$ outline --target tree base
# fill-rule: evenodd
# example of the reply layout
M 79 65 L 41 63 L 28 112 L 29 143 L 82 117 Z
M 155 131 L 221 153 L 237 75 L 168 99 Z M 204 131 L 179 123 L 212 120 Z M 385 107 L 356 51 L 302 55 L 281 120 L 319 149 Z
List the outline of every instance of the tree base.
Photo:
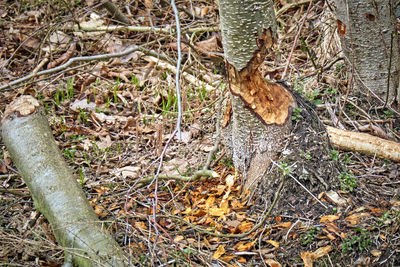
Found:
M 285 183 L 276 206 L 275 212 L 282 215 L 289 213 L 292 209 L 304 211 L 306 217 L 312 216 L 314 212 L 320 213 L 319 209 L 326 209 L 326 204 L 325 207 L 318 202 L 316 198 L 320 193 L 340 188 L 339 174 L 342 172 L 342 168 L 332 155 L 332 150 L 327 133 L 324 126 L 319 120 L 313 108 L 313 105 L 304 100 L 300 95 L 295 94 L 296 99 L 299 107 L 292 115 L 292 120 L 293 128 L 281 150 L 278 154 L 278 159 L 273 160 L 264 178 L 259 180 L 258 184 L 253 191 L 251 201 L 255 201 L 254 208 L 265 210 L 265 206 L 270 206 L 274 196 L 283 178 Z

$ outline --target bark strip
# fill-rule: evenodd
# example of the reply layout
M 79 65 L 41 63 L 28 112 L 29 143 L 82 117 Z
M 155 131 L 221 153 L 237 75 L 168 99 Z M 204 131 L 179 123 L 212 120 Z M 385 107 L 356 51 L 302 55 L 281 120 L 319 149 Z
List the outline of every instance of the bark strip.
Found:
M 51 225 L 55 236 L 60 245 L 65 249 L 65 259 L 72 258 L 73 263 L 78 266 L 127 266 L 122 250 L 109 234 L 103 227 L 88 202 L 86 197 L 63 158 L 57 146 L 48 123 L 36 99 L 30 96 L 22 96 L 11 103 L 7 108 L 2 121 L 2 138 L 14 162 L 31 193 L 36 208 L 47 218 Z

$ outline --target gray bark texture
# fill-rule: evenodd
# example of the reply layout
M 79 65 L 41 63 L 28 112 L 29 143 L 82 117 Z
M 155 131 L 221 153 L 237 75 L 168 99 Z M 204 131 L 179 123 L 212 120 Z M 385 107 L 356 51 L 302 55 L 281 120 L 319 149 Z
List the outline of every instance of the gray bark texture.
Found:
M 395 102 L 399 103 L 400 98 L 399 91 L 400 64 L 399 43 L 396 27 L 395 6 L 395 0 L 374 0 L 370 1 L 360 0 L 335 0 L 337 10 L 338 28 L 343 50 L 348 60 L 350 70 L 354 63 L 354 79 L 356 87 L 359 91 L 370 96 L 374 94 L 382 100 L 375 103 L 381 104 L 387 100 L 388 104 Z M 388 85 L 389 67 L 390 69 L 390 74 L 389 87 Z
M 220 25 L 222 34 L 222 41 L 226 60 L 238 70 L 242 70 L 248 63 L 253 56 L 253 52 L 259 49 L 255 40 L 261 36 L 263 29 L 271 28 L 274 34 L 276 34 L 276 20 L 272 0 L 258 1 L 260 0 L 220 0 L 219 3 Z
M 263 124 L 259 118 L 245 105 L 242 98 L 238 96 L 232 95 L 232 116 L 230 125 L 224 134 L 232 152 L 232 156 L 235 167 L 244 173 L 245 181 L 245 187 L 252 190 L 257 183 L 265 174 L 271 163 L 271 160 L 283 145 L 286 135 L 289 131 L 290 125 L 290 121 L 281 125 L 269 125 Z M 274 39 L 276 35 L 276 23 L 273 5 L 273 1 L 245 0 L 219 0 L 219 7 L 220 21 L 224 51 L 226 60 L 235 70 L 240 71 L 246 68 L 251 68 L 250 63 L 257 52 L 260 48 L 258 43 L 266 28 L 270 30 Z M 232 86 L 241 87 L 241 83 L 234 85 L 230 82 L 231 92 Z
M 123 251 L 103 227 L 88 202 L 86 197 L 63 158 L 56 144 L 47 120 L 43 114 L 38 102 L 32 96 L 23 96 L 12 102 L 7 108 L 2 123 L 2 138 L 14 162 L 31 193 L 36 208 L 47 218 L 51 225 L 55 236 L 60 245 L 65 249 L 65 259 L 72 258 L 73 263 L 78 266 L 126 266 Z

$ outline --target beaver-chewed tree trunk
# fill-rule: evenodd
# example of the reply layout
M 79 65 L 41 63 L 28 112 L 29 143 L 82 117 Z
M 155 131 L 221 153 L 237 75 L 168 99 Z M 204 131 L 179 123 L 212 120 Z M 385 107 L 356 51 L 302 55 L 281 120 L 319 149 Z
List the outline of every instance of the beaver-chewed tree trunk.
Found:
M 390 0 L 362 1 L 358 0 L 352 1 L 335 0 L 337 8 L 338 30 L 340 36 L 343 50 L 348 60 L 350 70 L 353 74 L 356 87 L 361 93 L 371 96 L 379 97 L 382 100 L 376 104 L 382 105 L 384 101 L 389 104 L 400 101 L 399 83 L 400 71 L 399 72 L 400 64 L 399 41 L 396 26 L 397 22 L 395 14 L 395 6 L 398 1 Z
M 251 189 L 264 174 L 270 164 L 270 160 L 282 145 L 283 140 L 290 129 L 290 118 L 291 109 L 295 102 L 291 94 L 281 85 L 264 81 L 259 69 L 266 55 L 272 47 L 276 38 L 276 28 L 274 11 L 272 1 L 243 1 L 220 0 L 219 4 L 223 45 L 227 64 L 227 70 L 232 98 L 231 142 L 234 162 L 235 167 L 245 173 L 245 187 Z
M 282 177 L 282 171 L 275 166 L 282 164 L 289 167 L 296 172 L 296 176 L 302 175 L 303 181 L 307 180 L 307 185 L 315 189 L 326 190 L 337 185 L 333 178 L 337 176 L 337 169 L 319 162 L 325 161 L 330 163 L 327 146 L 327 138 L 323 127 L 319 127 L 311 109 L 307 107 L 301 112 L 297 109 L 296 120 L 300 119 L 300 124 L 298 121 L 292 122 L 291 118 L 292 110 L 298 106 L 295 96 L 284 86 L 279 83 L 265 81 L 260 72 L 260 68 L 266 55 L 271 51 L 276 40 L 276 23 L 272 1 L 242 0 L 220 0 L 219 4 L 222 38 L 225 56 L 230 90 L 232 94 L 231 112 L 227 112 L 223 124 L 226 144 L 231 151 L 235 167 L 244 173 L 244 182 L 245 188 L 255 191 L 260 195 L 272 197 Z M 298 185 L 295 189 L 287 187 L 287 191 L 293 191 L 293 197 L 305 195 Z M 301 134 L 296 134 L 292 130 L 297 130 Z M 305 158 L 312 161 L 304 163 Z M 312 125 L 316 125 L 317 129 L 312 129 Z

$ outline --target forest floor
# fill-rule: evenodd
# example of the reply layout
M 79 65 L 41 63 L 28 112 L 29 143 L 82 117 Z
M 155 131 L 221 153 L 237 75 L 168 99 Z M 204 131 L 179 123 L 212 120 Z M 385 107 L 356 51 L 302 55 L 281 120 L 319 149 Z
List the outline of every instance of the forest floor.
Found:
M 310 266 L 313 261 L 315 266 L 400 266 L 400 165 L 394 162 L 353 152 L 330 150 L 332 160 L 340 163 L 345 167 L 339 178 L 342 186 L 341 190 L 324 192 L 317 196 L 326 208 L 313 210 L 309 206 L 283 213 L 273 209 L 266 223 L 250 234 L 245 235 L 264 215 L 250 211 L 268 209 L 263 207 L 253 208 L 254 204 L 241 186 L 241 178 L 225 155 L 223 146 L 219 146 L 208 162 L 207 157 L 213 152 L 225 103 L 229 95 L 224 77 L 224 63 L 216 1 L 209 0 L 178 2 L 182 32 L 183 59 L 181 80 L 183 113 L 182 141 L 173 136 L 177 119 L 177 98 L 175 92 L 175 78 L 177 51 L 174 14 L 169 1 L 119 1 L 120 9 L 135 27 L 105 28 L 111 25 L 121 25 L 103 8 L 90 1 L 0 1 L 0 45 L 0 86 L 29 74 L 60 66 L 70 58 L 120 52 L 135 45 L 140 47 L 124 57 L 79 61 L 56 72 L 40 75 L 0 91 L 0 115 L 11 101 L 20 95 L 31 94 L 42 103 L 59 147 L 99 218 L 129 255 L 134 266 Z M 341 54 L 335 19 L 325 1 L 316 1 L 307 14 L 308 1 L 293 3 L 282 0 L 276 2 L 279 39 L 273 55 L 268 56 L 263 69 L 266 79 L 280 80 L 291 53 L 286 83 L 311 102 L 324 124 L 355 131 L 361 131 L 399 142 L 399 119 L 392 111 L 373 109 L 366 100 L 355 96 L 348 88 L 347 68 Z M 0 266 L 62 266 L 64 256 L 53 235 L 49 223 L 35 208 L 28 189 L 12 163 L 4 144 L 0 142 Z M 182 177 L 191 177 L 205 166 L 217 172 L 220 177 L 182 182 Z M 155 178 L 159 172 L 158 180 L 144 185 L 137 182 L 144 178 Z M 292 54 L 291 49 L 297 33 L 300 38 Z M 230 238 L 225 234 L 243 234 L 242 238 Z M 157 224 L 152 218 L 155 209 L 157 216 Z M 301 118 L 294 113 L 293 122 Z M 178 179 L 161 179 L 172 175 Z

